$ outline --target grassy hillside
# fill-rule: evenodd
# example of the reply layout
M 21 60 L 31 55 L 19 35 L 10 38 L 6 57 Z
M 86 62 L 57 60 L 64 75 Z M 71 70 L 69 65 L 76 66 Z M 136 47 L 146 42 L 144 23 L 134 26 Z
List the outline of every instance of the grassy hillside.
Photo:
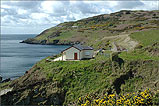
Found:
M 136 40 L 142 45 L 144 46 L 144 47 L 154 43 L 159 42 L 159 29 L 156 30 L 142 31 L 135 33 L 131 34 L 130 37 Z
M 2 96 L 2 104 L 26 104 L 26 105 L 30 104 L 34 105 L 38 104 L 41 105 L 45 104 L 64 105 L 72 104 L 77 105 L 78 97 L 85 96 L 89 94 L 94 94 L 100 97 L 106 93 L 110 94 L 113 93 L 120 94 L 124 94 L 133 92 L 137 92 L 139 90 L 145 90 L 146 88 L 150 88 L 154 96 L 158 92 L 159 86 L 158 78 L 159 74 L 159 61 L 147 60 L 136 60 L 132 61 L 124 60 L 123 64 L 117 61 L 112 61 L 107 57 L 100 55 L 93 60 L 79 61 L 74 62 L 74 61 L 61 62 L 63 61 L 55 62 L 46 62 L 45 59 L 39 62 L 26 74 L 20 78 L 11 82 L 8 86 L 13 87 L 14 90 L 6 95 Z M 10 99 L 7 98 L 9 95 Z
M 83 97 L 87 95 L 96 95 L 97 98 L 103 97 L 104 94 L 116 94 L 118 95 L 141 91 L 143 91 L 150 88 L 152 92 L 152 100 L 153 104 L 157 104 L 159 96 L 159 82 L 158 78 L 159 74 L 159 61 L 158 52 L 153 53 L 153 49 L 158 50 L 158 41 L 154 41 L 158 38 L 158 30 L 150 30 L 148 31 L 136 32 L 131 34 L 130 37 L 135 40 L 139 40 L 137 41 L 141 43 L 138 45 L 144 45 L 139 47 L 132 51 L 122 52 L 114 59 L 105 54 L 112 53 L 109 51 L 105 51 L 105 53 L 97 55 L 96 58 L 90 60 L 76 61 L 65 61 L 49 62 L 45 60 L 47 59 L 51 60 L 56 57 L 48 57 L 44 59 L 39 62 L 22 77 L 10 82 L 11 83 L 4 84 L 0 86 L 1 90 L 5 88 L 9 88 L 13 87 L 13 91 L 1 97 L 3 98 L 2 102 L 4 104 L 27 104 L 42 105 L 46 104 L 61 105 L 78 105 L 78 101 L 79 97 Z M 147 36 L 152 33 L 153 35 L 149 41 Z M 148 41 L 144 46 L 145 41 Z M 10 96 L 11 99 L 6 98 Z M 143 39 L 140 39 L 142 35 Z M 112 56 L 115 54 L 113 52 Z M 148 50 L 151 49 L 151 51 Z
M 158 11 L 121 11 L 108 15 L 102 15 L 81 20 L 74 22 L 69 22 L 60 24 L 52 28 L 45 31 L 36 37 L 32 39 L 28 39 L 26 43 L 54 44 L 70 44 L 82 42 L 86 44 L 91 45 L 96 49 L 101 48 L 108 48 L 112 42 L 116 42 L 119 45 L 128 48 L 134 47 L 126 52 L 117 53 L 113 53 L 107 50 L 100 54 L 100 53 L 93 59 L 89 60 L 75 61 L 46 61 L 46 59 L 53 60 L 55 57 L 50 56 L 40 61 L 36 64 L 23 76 L 17 79 L 7 83 L 0 84 L 0 90 L 7 88 L 13 88 L 13 91 L 9 92 L 5 95 L 1 96 L 1 103 L 5 105 L 14 105 L 12 104 L 21 105 L 64 105 L 68 106 L 73 105 L 77 106 L 80 97 L 86 97 L 88 100 L 88 95 L 92 95 L 96 97 L 95 100 L 104 97 L 105 94 L 109 96 L 115 94 L 115 99 L 120 99 L 121 95 L 130 94 L 134 92 L 140 94 L 140 92 L 150 88 L 152 93 L 150 94 L 152 95 L 151 100 L 153 105 L 159 105 L 159 78 L 158 80 L 159 72 L 159 39 L 158 32 L 159 34 L 158 25 Z M 71 27 L 73 26 L 79 26 L 77 27 Z
M 159 21 L 158 19 L 159 15 L 159 11 L 129 11 L 123 10 L 118 12 L 110 14 L 106 14 L 87 18 L 72 22 L 68 22 L 62 23 L 56 26 L 46 30 L 34 38 L 28 39 L 22 42 L 25 43 L 45 44 L 72 44 L 81 43 L 92 46 L 96 49 L 103 48 L 107 49 L 107 43 L 113 39 L 106 38 L 109 37 L 116 36 L 121 34 L 122 33 L 126 33 L 128 34 L 136 31 L 140 31 L 150 29 L 154 29 L 159 28 Z
M 119 55 L 124 59 L 133 60 L 139 60 L 137 59 L 144 60 L 157 60 L 158 62 L 159 58 L 159 30 L 157 29 L 158 30 L 153 30 L 143 31 L 137 32 L 130 34 L 130 37 L 138 42 L 139 42 L 139 43 L 135 50 L 127 52 L 123 52 Z

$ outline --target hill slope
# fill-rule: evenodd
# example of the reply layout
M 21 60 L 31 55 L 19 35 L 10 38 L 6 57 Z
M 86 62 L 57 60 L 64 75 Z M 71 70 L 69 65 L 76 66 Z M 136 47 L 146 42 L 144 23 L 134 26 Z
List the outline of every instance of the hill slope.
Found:
M 21 105 L 23 104 L 28 105 L 52 105 L 50 104 L 57 105 L 67 105 L 72 104 L 77 105 L 77 101 L 80 96 L 84 96 L 88 94 L 95 94 L 100 96 L 106 93 L 110 93 L 123 94 L 127 93 L 136 92 L 139 90 L 144 90 L 147 88 L 151 88 L 152 94 L 156 94 L 159 87 L 159 82 L 158 78 L 159 74 L 159 61 L 148 59 L 150 60 L 124 60 L 124 63 L 120 65 L 120 62 L 116 61 L 110 61 L 106 56 L 98 55 L 95 60 L 76 61 L 76 62 L 72 61 L 58 62 L 46 62 L 45 59 L 39 62 L 23 76 L 17 79 L 12 81 L 7 85 L 3 87 L 10 87 L 14 89 L 5 95 L 1 96 L 2 99 L 1 104 L 14 105 L 12 104 Z
M 153 99 L 153 103 L 155 104 L 159 103 L 159 87 L 159 82 L 158 78 L 159 74 L 159 43 L 157 39 L 159 39 L 158 30 L 151 30 L 149 31 L 143 31 L 134 33 L 129 36 L 138 41 L 140 45 L 144 45 L 136 48 L 132 51 L 124 52 L 120 53 L 118 58 L 114 59 L 108 58 L 110 57 L 103 54 L 97 55 L 95 59 L 90 60 L 78 61 L 65 61 L 49 62 L 45 60 L 48 59 L 50 60 L 56 57 L 48 57 L 42 60 L 36 64 L 28 71 L 27 71 L 25 75 L 19 78 L 8 83 L 0 84 L 0 90 L 11 88 L 13 88 L 13 90 L 5 95 L 1 96 L 2 100 L 2 104 L 9 105 L 17 104 L 24 105 L 22 104 L 29 105 L 77 105 L 78 97 L 85 96 L 89 94 L 94 94 L 100 97 L 106 93 L 110 94 L 113 93 L 120 95 L 121 94 L 136 92 L 140 90 L 142 91 L 148 88 L 150 88 L 154 96 Z M 147 37 L 152 31 L 153 33 L 151 40 Z M 143 39 L 139 39 L 143 36 Z
M 104 48 L 106 49 L 109 43 L 112 39 L 107 39 L 107 37 L 117 36 L 122 34 L 123 33 L 128 34 L 128 35 L 134 32 L 149 29 L 149 30 L 159 28 L 159 11 L 128 11 L 124 10 L 122 11 L 110 14 L 105 14 L 88 18 L 72 22 L 68 22 L 62 23 L 56 26 L 46 30 L 41 33 L 34 38 L 30 38 L 28 39 L 23 41 L 22 43 L 41 44 L 72 44 L 83 43 L 90 46 L 93 46 L 95 49 Z
M 72 22 L 67 23 L 63 23 L 57 26 L 57 29 L 61 29 L 60 31 L 66 31 L 69 33 L 61 32 L 59 36 L 53 37 L 51 39 L 59 40 L 58 42 L 52 44 L 60 44 L 64 39 L 69 41 L 74 39 L 79 36 L 69 34 L 75 31 L 79 34 L 87 34 L 88 31 L 93 32 L 85 37 L 89 38 L 89 42 L 85 42 L 86 44 L 91 45 L 97 49 L 109 45 L 109 43 L 114 42 L 121 46 L 131 49 L 131 47 L 135 45 L 132 50 L 126 51 L 119 54 L 106 51 L 102 54 L 98 54 L 95 58 L 90 60 L 76 61 L 60 61 L 52 62 L 46 61 L 46 59 L 51 60 L 55 58 L 50 56 L 40 61 L 36 64 L 23 76 L 17 79 L 7 83 L 0 84 L 0 90 L 13 88 L 13 90 L 4 95 L 1 96 L 1 104 L 5 105 L 64 105 L 68 106 L 77 105 L 78 97 L 89 95 L 87 94 L 97 95 L 97 97 L 101 97 L 105 94 L 111 94 L 113 93 L 117 95 L 117 97 L 122 94 L 137 92 L 140 90 L 142 91 L 150 87 L 153 96 L 152 100 L 154 105 L 159 104 L 159 78 L 158 80 L 159 72 L 159 30 L 154 27 L 158 27 L 157 21 L 153 21 L 153 23 L 142 24 L 142 27 L 135 27 L 131 29 L 124 29 L 124 31 L 119 32 L 113 30 L 113 33 L 110 33 L 114 27 L 110 26 L 105 28 L 110 28 L 107 36 L 106 33 L 101 33 L 103 31 L 100 26 L 97 30 L 93 28 L 93 30 L 84 30 L 84 32 L 77 32 L 78 28 L 72 28 L 72 25 L 78 25 L 83 28 L 90 25 L 86 23 L 77 24 L 77 22 L 85 22 L 85 20 L 92 19 L 90 18 L 79 21 L 77 21 L 76 24 Z M 27 43 L 36 43 L 42 39 L 44 39 L 49 36 L 52 31 L 56 31 L 55 27 L 44 32 L 40 35 L 33 39 L 33 41 Z M 135 14 L 139 12 L 143 14 L 149 13 L 148 17 L 149 16 L 156 11 L 151 11 L 147 12 L 143 11 L 122 11 L 110 15 L 124 18 L 118 14 L 123 13 L 125 15 Z M 130 19 L 129 21 L 125 21 L 128 25 L 132 22 L 133 24 L 135 21 Z M 148 19 L 144 21 L 136 21 L 139 22 L 152 22 Z M 42 44 L 51 44 L 49 43 L 43 42 Z M 107 55 L 109 52 L 111 56 Z M 146 27 L 147 24 L 150 27 Z M 102 35 L 97 35 L 100 33 Z M 68 25 L 68 28 L 65 26 Z M 101 15 L 102 17 L 105 15 Z M 97 16 L 98 18 L 101 16 Z

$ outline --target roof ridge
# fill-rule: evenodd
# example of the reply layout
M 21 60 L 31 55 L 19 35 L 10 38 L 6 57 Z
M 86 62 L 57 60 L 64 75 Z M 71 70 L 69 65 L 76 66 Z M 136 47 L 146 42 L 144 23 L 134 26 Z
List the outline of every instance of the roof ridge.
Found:
M 78 44 L 77 45 L 73 45 L 73 47 L 75 47 L 81 50 L 93 50 L 93 48 L 89 46 Z

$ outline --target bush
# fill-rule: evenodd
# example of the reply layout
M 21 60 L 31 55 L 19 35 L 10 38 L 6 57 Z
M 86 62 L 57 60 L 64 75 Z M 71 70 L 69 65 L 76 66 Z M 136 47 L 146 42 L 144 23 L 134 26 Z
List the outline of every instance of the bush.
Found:
M 152 94 L 150 90 L 151 89 L 148 89 L 142 92 L 138 91 L 140 92 L 134 93 L 129 93 L 125 95 L 121 95 L 117 96 L 116 94 L 106 94 L 102 97 L 98 97 L 94 95 L 88 95 L 84 97 L 80 97 L 78 101 L 78 104 L 82 106 L 98 106 L 96 105 L 101 106 L 105 106 L 109 105 L 107 106 L 111 105 L 114 106 L 125 105 L 129 106 L 134 105 L 152 105 Z
M 119 56 L 117 55 L 120 53 L 117 52 L 115 52 L 111 54 L 111 60 L 114 61 L 118 61 Z
M 159 90 L 155 95 L 152 100 L 154 101 L 152 101 L 154 105 L 159 105 Z

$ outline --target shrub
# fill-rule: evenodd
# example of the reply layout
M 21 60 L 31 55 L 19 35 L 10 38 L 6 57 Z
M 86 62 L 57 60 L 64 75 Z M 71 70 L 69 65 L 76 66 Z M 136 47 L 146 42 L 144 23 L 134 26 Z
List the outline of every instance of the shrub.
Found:
M 140 92 L 134 93 L 128 93 L 125 95 L 121 95 L 117 96 L 116 94 L 106 94 L 102 97 L 98 97 L 94 95 L 88 95 L 84 97 L 80 97 L 78 101 L 78 104 L 82 106 L 105 106 L 109 105 L 107 106 L 111 105 L 114 106 L 125 105 L 123 106 L 128 105 L 128 106 L 135 105 L 152 105 L 152 94 L 150 90 L 151 89 L 147 89 L 142 92 L 138 91 Z

